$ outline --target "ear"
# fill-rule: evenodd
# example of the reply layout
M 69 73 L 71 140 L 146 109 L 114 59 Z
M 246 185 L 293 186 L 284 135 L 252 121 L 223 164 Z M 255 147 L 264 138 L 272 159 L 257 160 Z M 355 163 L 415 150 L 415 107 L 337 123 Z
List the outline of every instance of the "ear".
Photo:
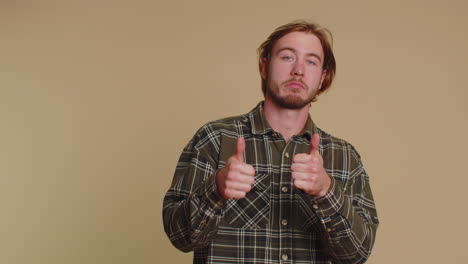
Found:
M 261 58 L 260 63 L 260 73 L 263 80 L 265 80 L 267 75 L 267 65 L 268 63 L 267 58 Z
M 327 70 L 323 70 L 322 75 L 321 73 L 321 78 L 319 87 L 319 91 L 320 90 L 323 88 L 321 87 L 324 80 L 327 75 L 328 71 L 327 73 Z

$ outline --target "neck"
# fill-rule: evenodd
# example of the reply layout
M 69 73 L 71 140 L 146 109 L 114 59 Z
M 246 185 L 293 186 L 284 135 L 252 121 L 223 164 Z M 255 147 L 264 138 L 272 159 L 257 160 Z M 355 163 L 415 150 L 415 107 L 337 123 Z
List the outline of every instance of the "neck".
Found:
M 264 111 L 265 117 L 268 122 L 273 130 L 281 134 L 287 143 L 293 136 L 299 134 L 304 128 L 307 122 L 310 106 L 309 104 L 299 109 L 288 109 L 280 107 L 272 102 L 266 98 L 264 105 Z

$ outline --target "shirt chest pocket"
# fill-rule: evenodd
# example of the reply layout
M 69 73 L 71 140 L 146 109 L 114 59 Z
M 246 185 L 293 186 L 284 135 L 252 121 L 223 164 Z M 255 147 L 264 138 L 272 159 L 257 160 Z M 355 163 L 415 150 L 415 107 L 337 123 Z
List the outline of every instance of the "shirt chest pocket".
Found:
M 255 176 L 255 182 L 250 192 L 247 193 L 245 198 L 237 200 L 233 199 L 227 201 L 223 219 L 223 225 L 244 229 L 260 229 L 265 228 L 269 225 L 270 205 L 270 192 L 271 188 L 270 186 L 271 182 L 269 174 L 261 174 Z

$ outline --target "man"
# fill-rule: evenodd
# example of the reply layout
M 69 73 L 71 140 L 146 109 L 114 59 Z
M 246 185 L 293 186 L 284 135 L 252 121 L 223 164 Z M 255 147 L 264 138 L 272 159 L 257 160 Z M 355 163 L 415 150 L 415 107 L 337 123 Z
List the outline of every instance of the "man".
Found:
M 223 119 L 205 124 L 195 135 L 182 152 L 171 187 L 165 196 L 163 212 L 165 230 L 173 245 L 184 252 L 194 251 L 194 263 L 363 263 L 370 255 L 378 224 L 378 220 L 367 175 L 363 168 L 359 155 L 351 144 L 327 134 L 314 124 L 309 114 L 311 103 L 316 100 L 318 95 L 330 87 L 336 68 L 328 31 L 306 22 L 295 22 L 277 28 L 259 48 L 259 66 L 265 100 L 248 113 L 240 116 Z

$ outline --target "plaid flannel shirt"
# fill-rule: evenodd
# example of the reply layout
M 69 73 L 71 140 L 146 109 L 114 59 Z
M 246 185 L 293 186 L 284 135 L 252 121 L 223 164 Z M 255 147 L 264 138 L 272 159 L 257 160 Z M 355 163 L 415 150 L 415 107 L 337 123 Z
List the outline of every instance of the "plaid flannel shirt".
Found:
M 328 134 L 315 126 L 310 116 L 302 133 L 292 137 L 288 143 L 269 126 L 263 114 L 263 104 L 261 103 L 247 114 L 211 122 L 201 127 L 184 149 L 179 160 L 171 186 L 164 199 L 163 216 L 165 231 L 173 245 L 184 252 L 194 251 L 194 263 L 364 263 L 369 256 L 375 239 L 378 220 L 368 177 L 360 160 L 360 156 L 350 144 Z M 294 154 L 309 152 L 310 146 L 310 139 L 315 132 L 321 136 L 319 151 L 323 158 L 325 169 L 332 179 L 332 184 L 327 194 L 319 198 L 315 198 L 294 187 L 290 167 Z M 218 194 L 214 176 L 219 169 L 225 166 L 227 160 L 234 152 L 238 137 L 244 137 L 246 144 L 244 160 L 256 169 L 255 183 L 244 199 L 224 199 Z

